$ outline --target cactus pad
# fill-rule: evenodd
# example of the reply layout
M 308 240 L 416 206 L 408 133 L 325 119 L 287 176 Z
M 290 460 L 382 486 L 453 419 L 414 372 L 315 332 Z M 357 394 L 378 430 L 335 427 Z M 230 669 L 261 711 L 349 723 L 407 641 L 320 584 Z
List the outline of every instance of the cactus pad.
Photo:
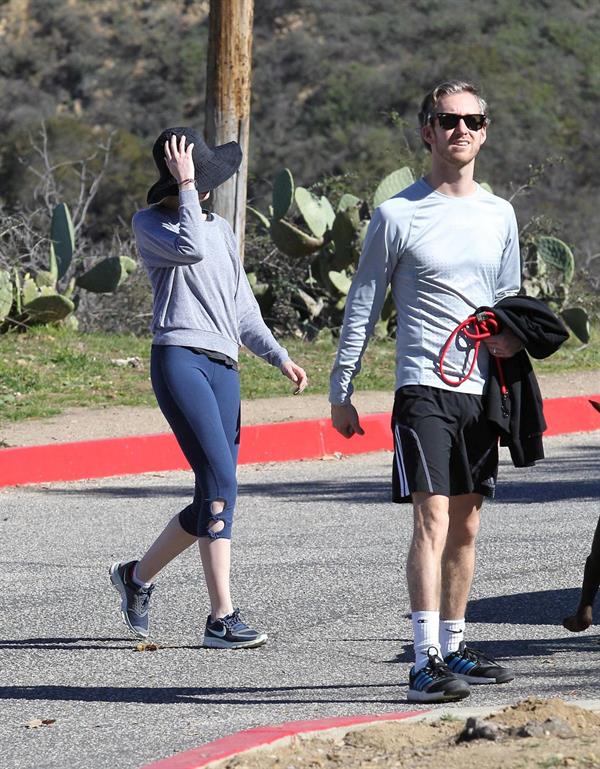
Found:
M 268 230 L 270 226 L 270 222 L 268 218 L 258 210 L 249 205 L 246 206 L 249 213 L 250 213 Z
M 6 270 L 0 270 L 0 322 L 2 322 L 10 312 L 13 302 L 13 287 L 10 273 Z
M 302 187 L 298 187 L 295 191 L 295 200 L 302 216 L 314 235 L 317 237 L 322 237 L 327 229 L 331 228 L 335 217 L 335 213 L 330 203 L 326 197 L 317 198 L 306 189 Z
M 358 255 L 355 245 L 358 239 L 358 232 L 357 227 L 360 223 L 359 221 L 356 227 L 352 217 L 351 210 L 338 211 L 332 226 L 332 237 L 334 244 L 335 251 L 333 263 L 335 270 L 342 270 L 354 263 Z M 359 211 L 356 207 L 354 211 Z
M 62 278 L 70 266 L 75 246 L 75 235 L 70 213 L 68 208 L 65 203 L 60 203 L 53 210 L 51 225 L 51 239 L 53 247 L 53 251 L 50 258 L 50 271 L 54 270 L 52 262 L 54 256 L 56 260 L 57 275 L 57 279 Z
M 359 208 L 362 201 L 354 195 L 349 193 L 344 193 L 340 199 L 338 206 L 338 211 L 345 211 L 349 209 L 354 207 Z
M 316 251 L 323 246 L 324 242 L 322 238 L 314 238 L 308 235 L 293 225 L 283 220 L 273 220 L 270 229 L 271 238 L 279 250 L 288 256 L 296 258 L 306 256 Z
M 560 271 L 564 274 L 564 283 L 569 284 L 573 278 L 575 266 L 573 253 L 567 244 L 557 238 L 550 236 L 540 236 L 535 239 L 535 244 L 539 255 L 546 264 Z
M 55 287 L 56 282 L 56 278 L 54 274 L 50 271 L 41 270 L 37 273 L 35 278 L 35 282 L 38 288 L 47 287 Z
M 274 178 L 272 194 L 272 199 L 273 219 L 276 220 L 282 219 L 287 213 L 292 203 L 294 195 L 294 184 L 293 177 L 289 169 L 284 168 Z
M 414 179 L 412 172 L 408 167 L 403 167 L 391 173 L 382 180 L 375 191 L 373 202 L 373 208 L 377 207 L 386 200 L 392 197 L 413 183 Z
M 94 293 L 112 293 L 119 287 L 136 268 L 136 262 L 129 257 L 123 256 L 118 257 L 110 257 L 103 260 L 97 264 L 88 271 L 76 279 L 76 285 L 84 289 Z
M 582 307 L 573 307 L 565 309 L 561 312 L 561 316 L 567 325 L 579 340 L 584 344 L 588 344 L 590 340 L 590 324 L 587 312 Z
M 23 311 L 27 317 L 27 323 L 32 324 L 36 324 L 55 323 L 67 317 L 75 308 L 74 303 L 62 295 L 54 293 L 55 294 L 39 295 L 31 301 L 23 305 Z
M 349 292 L 352 281 L 345 271 L 329 271 L 328 276 L 330 281 L 341 294 L 345 296 Z

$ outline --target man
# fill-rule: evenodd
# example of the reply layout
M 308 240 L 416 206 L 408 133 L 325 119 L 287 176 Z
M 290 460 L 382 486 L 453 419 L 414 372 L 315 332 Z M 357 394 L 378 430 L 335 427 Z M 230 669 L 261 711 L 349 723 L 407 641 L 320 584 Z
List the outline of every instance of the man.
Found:
M 414 530 L 406 566 L 414 632 L 415 664 L 409 675 L 409 701 L 430 702 L 458 700 L 470 695 L 469 683 L 500 683 L 512 680 L 513 672 L 464 645 L 466 605 L 474 572 L 475 543 L 483 497 L 493 496 L 498 464 L 497 439 L 483 415 L 481 396 L 490 364 L 490 352 L 499 358 L 510 357 L 521 349 L 521 343 L 508 329 L 484 341 L 470 377 L 465 377 L 474 353 L 460 336 L 444 353 L 443 376 L 440 367 L 441 350 L 453 330 L 479 306 L 491 306 L 501 299 L 517 293 L 520 287 L 520 265 L 517 224 L 511 204 L 482 189 L 474 180 L 475 160 L 487 136 L 487 104 L 472 84 L 452 80 L 439 85 L 425 97 L 419 116 L 422 140 L 431 153 L 431 170 L 426 176 L 381 205 L 373 215 L 348 299 L 336 360 L 331 377 L 330 397 L 333 426 L 347 438 L 363 433 L 355 407 L 351 404 L 352 378 L 359 372 L 361 357 L 381 311 L 388 284 L 397 310 L 396 391 L 392 420 L 394 435 L 394 501 L 413 501 Z

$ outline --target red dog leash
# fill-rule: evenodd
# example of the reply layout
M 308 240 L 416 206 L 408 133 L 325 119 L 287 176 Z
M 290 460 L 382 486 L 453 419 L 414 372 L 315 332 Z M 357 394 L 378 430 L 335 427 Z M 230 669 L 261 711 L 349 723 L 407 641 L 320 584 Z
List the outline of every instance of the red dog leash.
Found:
M 500 325 L 493 311 L 484 311 L 475 315 L 469 316 L 454 329 L 445 343 L 440 356 L 439 367 L 441 379 L 446 384 L 453 387 L 457 387 L 469 379 L 474 369 L 478 357 L 481 341 L 500 332 Z M 468 339 L 474 341 L 472 362 L 468 371 L 462 378 L 453 381 L 444 371 L 444 365 L 445 357 L 453 341 L 460 333 Z M 503 412 L 508 416 L 508 404 L 509 396 L 500 359 L 492 354 L 496 363 L 499 379 Z

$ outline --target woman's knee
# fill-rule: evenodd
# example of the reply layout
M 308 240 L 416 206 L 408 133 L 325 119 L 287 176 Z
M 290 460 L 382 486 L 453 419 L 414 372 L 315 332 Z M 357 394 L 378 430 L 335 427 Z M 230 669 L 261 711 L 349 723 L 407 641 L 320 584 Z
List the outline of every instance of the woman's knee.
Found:
M 235 492 L 230 497 L 224 496 L 217 496 L 213 498 L 204 498 L 199 502 L 193 503 L 180 512 L 179 517 L 180 524 L 185 531 L 197 537 L 209 537 L 213 539 L 222 538 L 231 539 L 232 532 L 233 516 L 235 505 Z

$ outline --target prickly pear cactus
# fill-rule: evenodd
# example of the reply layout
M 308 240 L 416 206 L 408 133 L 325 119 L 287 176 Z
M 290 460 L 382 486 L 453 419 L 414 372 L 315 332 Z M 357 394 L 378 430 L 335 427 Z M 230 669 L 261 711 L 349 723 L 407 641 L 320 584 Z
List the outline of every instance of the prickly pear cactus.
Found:
M 336 214 L 331 231 L 334 245 L 334 254 L 332 260 L 332 267 L 337 271 L 345 269 L 357 261 L 359 240 L 358 235 L 360 222 L 353 217 L 352 211 L 358 211 L 356 207 L 353 209 L 347 209 Z
M 573 253 L 567 244 L 555 237 L 549 236 L 539 236 L 534 241 L 538 254 L 545 263 L 547 265 L 563 273 L 564 281 L 567 285 L 571 283 L 574 273 L 575 265 Z
M 338 206 L 338 211 L 345 211 L 352 208 L 359 208 L 362 202 L 359 198 L 354 195 L 350 193 L 344 193 L 340 199 Z
M 28 324 L 38 324 L 55 323 L 65 318 L 74 311 L 75 307 L 74 303 L 69 299 L 59 294 L 54 293 L 37 296 L 29 302 L 23 305 L 23 310 Z
M 297 187 L 294 196 L 296 204 L 304 220 L 311 230 L 315 237 L 319 238 L 323 236 L 328 228 L 330 229 L 335 218 L 335 213 L 330 203 L 327 198 L 323 196 L 317 198 L 308 190 L 302 187 Z
M 56 287 L 56 274 L 51 271 L 40 270 L 35 277 L 35 282 L 38 288 L 47 287 Z
M 66 204 L 60 203 L 53 209 L 51 224 L 51 234 L 50 273 L 56 272 L 55 282 L 63 277 L 67 271 L 71 263 L 75 247 L 75 235 L 70 213 L 69 209 Z
M 283 168 L 274 178 L 272 193 L 272 218 L 275 220 L 280 220 L 286 215 L 293 201 L 294 195 L 294 184 L 293 177 L 289 169 Z
M 323 238 L 314 238 L 308 235 L 292 224 L 284 220 L 275 220 L 271 221 L 270 234 L 273 241 L 280 251 L 290 257 L 299 258 L 306 256 L 317 251 L 323 246 L 324 242 Z
M 268 230 L 270 226 L 270 220 L 261 212 L 253 207 L 247 204 L 247 210 Z
M 10 273 L 6 270 L 0 270 L 0 321 L 2 323 L 9 313 L 13 303 L 13 286 Z
M 376 208 L 382 203 L 395 195 L 410 185 L 414 182 L 414 177 L 411 170 L 406 166 L 391 173 L 382 180 L 375 191 L 373 202 L 373 207 Z
M 350 289 L 352 281 L 345 271 L 330 271 L 328 275 L 331 282 L 342 295 L 346 296 Z
M 585 309 L 580 307 L 565 308 L 561 313 L 561 316 L 567 325 L 583 344 L 588 344 L 590 340 L 590 323 L 588 315 Z
M 94 293 L 112 293 L 119 287 L 136 268 L 136 262 L 129 257 L 123 256 L 118 257 L 110 257 L 101 261 L 84 274 L 77 277 L 75 282 L 77 286 Z

